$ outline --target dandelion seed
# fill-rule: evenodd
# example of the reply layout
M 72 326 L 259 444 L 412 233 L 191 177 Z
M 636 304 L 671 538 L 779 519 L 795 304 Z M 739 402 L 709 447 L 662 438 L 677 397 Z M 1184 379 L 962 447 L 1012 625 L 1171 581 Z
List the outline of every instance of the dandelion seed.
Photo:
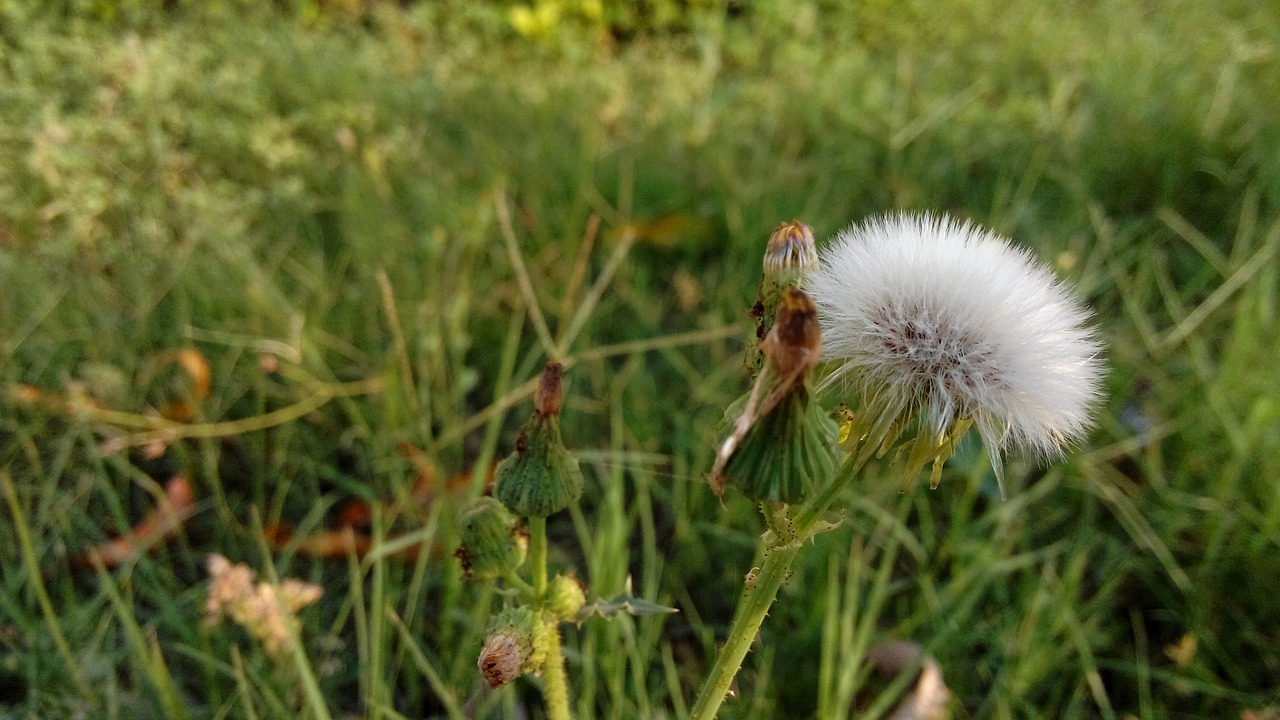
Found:
M 965 222 L 935 216 L 902 214 L 879 217 L 843 232 L 821 254 L 821 265 L 801 283 L 817 303 L 826 358 L 836 364 L 830 380 L 842 379 L 860 394 L 857 439 L 884 454 L 915 421 L 918 432 L 906 444 L 912 474 L 931 458 L 934 462 L 932 485 L 937 484 L 941 466 L 970 424 L 977 426 L 1000 480 L 1000 451 L 1010 446 L 1048 457 L 1060 454 L 1065 444 L 1080 437 L 1089 427 L 1101 380 L 1100 345 L 1088 324 L 1090 313 L 1047 268 L 1000 236 Z

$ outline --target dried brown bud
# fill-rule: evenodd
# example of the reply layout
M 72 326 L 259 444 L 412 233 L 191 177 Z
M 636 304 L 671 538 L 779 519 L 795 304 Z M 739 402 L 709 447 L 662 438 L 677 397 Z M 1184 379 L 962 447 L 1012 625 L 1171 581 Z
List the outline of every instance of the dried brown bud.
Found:
M 948 715 L 946 707 L 951 694 L 945 683 L 940 665 L 917 644 L 903 641 L 889 641 L 871 650 L 867 656 L 867 661 L 880 675 L 891 678 L 911 670 L 916 672 L 914 684 L 911 690 L 899 704 L 890 718 L 894 720 L 944 720 Z
M 496 634 L 488 638 L 479 656 L 477 666 L 490 688 L 499 688 L 513 681 L 524 673 L 526 654 L 518 639 L 508 634 Z
M 559 414 L 562 397 L 562 385 L 563 365 L 558 362 L 549 362 L 545 368 L 535 392 L 534 401 L 535 410 L 540 416 L 547 417 Z
M 821 356 L 821 332 L 815 304 L 803 291 L 789 287 L 782 295 L 775 320 L 762 348 L 766 357 L 780 376 L 805 372 L 817 364 Z

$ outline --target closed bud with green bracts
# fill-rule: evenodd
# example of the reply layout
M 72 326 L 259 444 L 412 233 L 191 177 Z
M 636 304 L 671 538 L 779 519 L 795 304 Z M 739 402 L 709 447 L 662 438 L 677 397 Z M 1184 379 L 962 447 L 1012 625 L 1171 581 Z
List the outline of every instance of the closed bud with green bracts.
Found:
M 455 554 L 461 561 L 467 577 L 478 580 L 492 580 L 513 571 L 523 563 L 527 550 L 528 538 L 518 526 L 516 518 L 497 500 L 491 497 L 482 497 L 462 512 L 459 518 L 461 545 Z
M 809 391 L 807 378 L 821 356 L 821 333 L 814 302 L 800 290 L 789 288 L 781 294 L 777 314 L 769 332 L 761 344 L 761 353 L 768 363 L 749 393 L 729 408 L 726 416 L 734 428 L 723 442 L 711 480 L 716 492 L 730 484 L 754 500 L 773 503 L 795 503 L 804 500 L 813 486 L 829 477 L 835 469 L 838 427 Z
M 730 485 L 755 501 L 792 504 L 805 500 L 813 487 L 831 476 L 836 466 L 835 446 L 838 426 L 805 387 L 798 386 L 795 391 L 788 393 L 773 410 L 761 417 L 747 433 L 725 467 L 724 475 Z
M 571 576 L 557 575 L 548 586 L 545 609 L 558 619 L 563 621 L 573 619 L 585 604 L 586 598 L 585 589 L 577 579 Z
M 476 665 L 491 688 L 499 688 L 513 681 L 521 675 L 538 670 L 545 659 L 547 626 L 536 612 L 525 607 L 506 608 L 494 619 Z
M 577 460 L 565 447 L 561 437 L 559 417 L 562 389 L 562 366 L 555 362 L 547 364 L 534 397 L 535 411 L 523 427 L 517 439 L 516 451 L 497 466 L 495 495 L 512 513 L 527 517 L 546 517 L 564 509 L 580 497 L 583 489 L 583 477 Z

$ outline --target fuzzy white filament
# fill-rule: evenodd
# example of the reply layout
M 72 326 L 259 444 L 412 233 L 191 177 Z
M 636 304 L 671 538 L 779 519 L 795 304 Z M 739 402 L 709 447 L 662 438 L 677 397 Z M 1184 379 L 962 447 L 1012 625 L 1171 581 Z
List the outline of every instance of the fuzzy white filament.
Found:
M 820 254 L 820 267 L 807 275 L 802 285 L 817 304 L 826 359 L 837 363 L 833 377 L 848 380 L 860 392 L 862 412 L 872 412 L 875 426 L 882 429 L 907 417 L 919 417 L 925 437 L 939 443 L 956 423 L 970 419 L 977 426 L 999 473 L 999 453 L 1008 443 L 1049 457 L 1060 453 L 1065 443 L 1082 435 L 1088 427 L 1102 375 L 1099 344 L 1087 324 L 1091 314 L 1053 274 L 1025 250 L 984 229 L 948 218 L 904 213 L 879 217 L 840 233 Z

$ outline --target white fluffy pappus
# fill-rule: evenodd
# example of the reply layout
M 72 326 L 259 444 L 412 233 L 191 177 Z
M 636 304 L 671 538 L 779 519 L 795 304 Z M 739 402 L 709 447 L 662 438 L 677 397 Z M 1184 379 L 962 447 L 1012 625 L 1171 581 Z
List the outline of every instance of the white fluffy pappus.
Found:
M 861 413 L 871 413 L 870 424 L 877 440 L 908 419 L 919 418 L 921 439 L 942 445 L 956 425 L 970 420 L 978 428 L 1000 475 L 1000 451 L 1011 445 L 1047 457 L 1060 454 L 1065 444 L 1087 431 L 1101 383 L 1100 344 L 1088 324 L 1091 314 L 1065 285 L 1027 251 L 976 225 L 938 216 L 901 213 L 878 217 L 844 231 L 820 252 L 820 267 L 806 275 L 801 287 L 813 297 L 819 311 L 825 359 L 836 364 L 831 379 L 842 379 L 859 391 Z

